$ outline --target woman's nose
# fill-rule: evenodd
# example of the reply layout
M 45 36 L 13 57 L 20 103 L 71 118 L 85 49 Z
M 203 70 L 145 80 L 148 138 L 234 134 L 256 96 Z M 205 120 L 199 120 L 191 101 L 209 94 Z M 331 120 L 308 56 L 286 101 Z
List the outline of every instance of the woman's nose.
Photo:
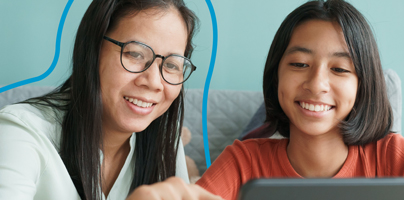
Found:
M 314 67 L 310 70 L 309 71 L 306 77 L 306 79 L 303 85 L 303 89 L 310 91 L 311 93 L 316 95 L 324 93 L 328 93 L 330 89 L 328 67 L 324 66 L 317 66 L 319 67 Z
M 148 69 L 138 75 L 140 76 L 136 78 L 136 84 L 139 86 L 144 86 L 150 89 L 151 90 L 156 90 L 158 91 L 163 90 L 163 84 L 162 82 L 164 81 L 161 76 L 159 67 L 161 64 L 162 60 L 158 58 L 156 58 Z

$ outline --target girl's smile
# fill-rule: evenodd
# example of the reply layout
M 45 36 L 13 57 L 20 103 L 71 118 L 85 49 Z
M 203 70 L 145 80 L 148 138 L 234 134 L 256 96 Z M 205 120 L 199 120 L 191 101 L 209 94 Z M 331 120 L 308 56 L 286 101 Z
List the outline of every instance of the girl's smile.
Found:
M 323 117 L 331 112 L 333 111 L 331 110 L 335 107 L 328 104 L 320 103 L 322 102 L 315 103 L 311 101 L 297 101 L 296 104 L 301 107 L 301 112 L 309 117 L 314 117 L 319 118 Z

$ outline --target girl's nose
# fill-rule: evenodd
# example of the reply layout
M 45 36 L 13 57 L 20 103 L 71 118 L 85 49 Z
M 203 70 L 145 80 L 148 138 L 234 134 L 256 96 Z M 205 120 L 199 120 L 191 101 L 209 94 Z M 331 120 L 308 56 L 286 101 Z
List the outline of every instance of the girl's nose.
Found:
M 313 67 L 308 73 L 305 81 L 303 85 L 303 89 L 310 91 L 311 93 L 316 95 L 324 93 L 328 93 L 330 89 L 329 80 L 329 76 L 328 67 L 324 66 L 320 66 L 316 67 Z

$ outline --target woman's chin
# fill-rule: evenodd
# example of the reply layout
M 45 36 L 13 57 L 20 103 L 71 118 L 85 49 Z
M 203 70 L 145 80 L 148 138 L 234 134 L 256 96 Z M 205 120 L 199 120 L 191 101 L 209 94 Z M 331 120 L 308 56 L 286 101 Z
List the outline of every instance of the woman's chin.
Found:
M 128 132 L 134 133 L 132 132 L 141 132 L 145 130 L 150 124 L 145 124 L 147 125 L 141 124 L 143 125 L 138 126 L 140 125 L 136 126 L 128 127 L 127 131 L 128 129 Z

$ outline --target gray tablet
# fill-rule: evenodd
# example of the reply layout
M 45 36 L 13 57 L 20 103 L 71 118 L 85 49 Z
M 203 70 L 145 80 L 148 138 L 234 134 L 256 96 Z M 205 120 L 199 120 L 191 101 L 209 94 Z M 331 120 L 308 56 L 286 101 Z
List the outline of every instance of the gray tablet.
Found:
M 258 179 L 252 180 L 243 185 L 240 191 L 238 198 L 240 200 L 306 200 L 395 200 L 404 199 L 404 178 L 377 178 L 373 179 L 357 178 L 351 179 Z

